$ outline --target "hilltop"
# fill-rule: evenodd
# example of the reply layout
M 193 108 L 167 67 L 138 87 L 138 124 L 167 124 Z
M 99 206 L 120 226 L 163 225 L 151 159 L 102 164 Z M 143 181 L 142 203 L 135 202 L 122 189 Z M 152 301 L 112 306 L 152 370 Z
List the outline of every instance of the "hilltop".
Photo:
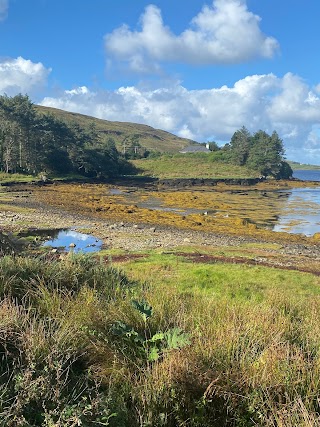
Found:
M 89 125 L 93 124 L 100 135 L 112 138 L 115 142 L 119 151 L 122 151 L 124 141 L 129 141 L 133 138 L 138 138 L 140 145 L 151 151 L 174 153 L 178 152 L 189 145 L 197 144 L 196 142 L 185 138 L 181 138 L 168 132 L 146 125 L 134 123 L 126 122 L 111 121 L 100 119 L 85 115 L 66 111 L 54 108 L 36 105 L 37 112 L 47 114 L 51 114 L 67 123 L 75 122 L 85 129 Z

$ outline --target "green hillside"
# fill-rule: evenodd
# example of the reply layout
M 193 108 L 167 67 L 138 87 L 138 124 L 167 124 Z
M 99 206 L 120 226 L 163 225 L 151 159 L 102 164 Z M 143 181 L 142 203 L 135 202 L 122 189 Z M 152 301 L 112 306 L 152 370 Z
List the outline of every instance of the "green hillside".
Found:
M 318 165 L 303 164 L 298 162 L 292 161 L 288 161 L 289 164 L 293 170 L 319 170 L 320 168 L 320 166 Z
M 150 126 L 140 124 L 125 122 L 116 122 L 104 120 L 81 114 L 69 112 L 62 110 L 49 107 L 40 106 L 36 106 L 38 111 L 44 113 L 49 113 L 66 122 L 76 122 L 82 127 L 86 127 L 93 123 L 95 126 L 99 134 L 107 137 L 111 137 L 116 142 L 119 152 L 123 150 L 124 141 L 130 142 L 131 138 L 136 138 L 140 145 L 151 151 L 167 152 L 174 153 L 178 152 L 185 147 L 189 145 L 196 144 L 196 142 L 191 140 L 179 137 L 163 130 L 155 129 Z

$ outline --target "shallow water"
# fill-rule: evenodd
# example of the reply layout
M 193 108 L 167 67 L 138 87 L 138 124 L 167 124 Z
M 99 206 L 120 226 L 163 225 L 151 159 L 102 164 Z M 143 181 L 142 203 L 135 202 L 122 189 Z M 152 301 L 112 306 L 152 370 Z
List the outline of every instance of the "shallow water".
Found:
M 157 197 L 153 197 L 150 192 L 142 191 L 131 192 L 123 191 L 116 192 L 118 196 L 121 192 L 122 199 L 119 203 L 129 204 L 133 204 L 141 208 L 145 208 L 157 211 L 171 212 L 179 215 L 200 214 L 206 213 L 211 216 L 224 216 L 240 218 L 253 223 L 262 228 L 270 229 L 277 232 L 284 231 L 295 234 L 303 234 L 309 236 L 314 234 L 320 232 L 320 184 L 319 188 L 315 187 L 309 188 L 300 188 L 277 191 L 233 191 L 221 193 L 214 191 L 216 200 L 228 205 L 223 209 L 217 209 L 214 202 L 210 197 L 213 192 L 209 191 L 202 192 L 203 195 L 208 195 L 208 203 L 205 209 L 200 209 L 196 207 L 186 206 L 178 202 L 168 205 L 165 200 Z M 300 179 L 320 180 L 320 171 L 299 171 L 303 173 L 296 177 Z
M 316 233 L 320 232 L 320 188 L 299 188 L 291 190 L 285 206 L 284 206 L 276 224 L 273 229 L 275 231 L 286 231 L 290 233 L 303 234 L 310 236 Z
M 52 239 L 46 241 L 42 246 L 47 247 L 49 246 L 55 248 L 63 247 L 65 251 L 72 251 L 76 253 L 82 252 L 85 253 L 90 253 L 95 252 L 100 250 L 102 245 L 102 241 L 91 235 L 86 234 L 78 232 L 74 229 L 69 229 L 65 230 L 56 230 L 56 232 Z M 75 244 L 75 247 L 70 247 L 69 244 Z

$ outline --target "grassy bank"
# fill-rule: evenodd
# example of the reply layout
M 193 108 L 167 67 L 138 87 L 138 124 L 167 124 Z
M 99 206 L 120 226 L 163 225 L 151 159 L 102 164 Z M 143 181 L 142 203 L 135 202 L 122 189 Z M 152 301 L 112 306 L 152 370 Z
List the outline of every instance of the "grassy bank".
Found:
M 61 260 L 54 260 L 4 257 L 0 259 L 0 334 L 1 370 L 0 419 L 3 426 L 121 426 L 296 426 L 319 425 L 318 393 L 320 378 L 320 318 L 319 279 L 309 274 L 289 272 L 257 267 L 217 264 L 195 265 L 174 255 L 155 255 L 121 265 L 127 273 L 121 273 L 112 265 L 86 257 L 69 255 Z
M 181 178 L 214 178 L 218 179 L 231 178 L 256 178 L 259 174 L 243 166 L 238 166 L 217 161 L 215 154 L 197 153 L 199 154 L 185 154 L 163 155 L 159 157 L 131 161 L 139 169 L 141 174 L 149 176 L 168 179 Z

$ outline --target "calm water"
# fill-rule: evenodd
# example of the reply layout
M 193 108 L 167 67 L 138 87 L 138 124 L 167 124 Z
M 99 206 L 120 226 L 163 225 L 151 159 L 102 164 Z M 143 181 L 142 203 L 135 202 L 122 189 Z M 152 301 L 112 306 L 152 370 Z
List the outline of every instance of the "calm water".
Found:
M 55 248 L 63 247 L 67 251 L 71 250 L 76 253 L 81 252 L 87 253 L 91 252 L 95 252 L 100 250 L 102 245 L 102 241 L 91 235 L 81 233 L 73 229 L 66 230 L 57 230 L 55 234 L 52 239 L 45 242 L 42 246 L 49 246 Z M 69 244 L 73 244 L 77 245 L 73 248 L 70 248 Z
M 319 188 L 300 188 L 291 190 L 289 196 L 276 224 L 273 229 L 275 231 L 286 231 L 290 233 L 300 233 L 309 236 L 320 232 L 320 185 Z
M 299 233 L 309 236 L 320 232 L 320 184 L 318 188 L 300 188 L 291 190 L 285 206 L 278 219 L 277 223 L 272 230 L 276 231 L 285 231 L 291 233 Z M 293 176 L 295 178 L 306 181 L 320 181 L 320 170 L 295 170 Z
M 293 177 L 301 180 L 308 181 L 320 181 L 320 170 L 295 170 L 293 174 Z

